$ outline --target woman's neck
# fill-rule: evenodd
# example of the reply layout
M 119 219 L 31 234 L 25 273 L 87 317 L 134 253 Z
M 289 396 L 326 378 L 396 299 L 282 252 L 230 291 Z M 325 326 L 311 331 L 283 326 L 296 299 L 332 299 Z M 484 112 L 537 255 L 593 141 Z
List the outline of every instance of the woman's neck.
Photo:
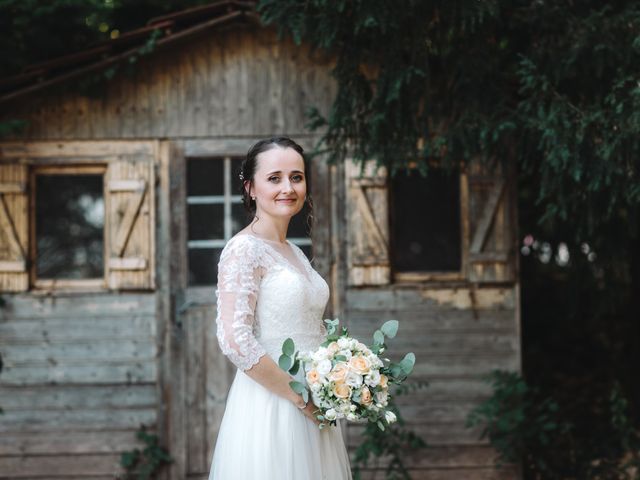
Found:
M 286 235 L 288 227 L 288 220 L 286 225 L 280 226 L 273 224 L 268 224 L 263 220 L 262 222 L 255 220 L 248 227 L 250 232 L 264 240 L 277 244 L 286 244 Z

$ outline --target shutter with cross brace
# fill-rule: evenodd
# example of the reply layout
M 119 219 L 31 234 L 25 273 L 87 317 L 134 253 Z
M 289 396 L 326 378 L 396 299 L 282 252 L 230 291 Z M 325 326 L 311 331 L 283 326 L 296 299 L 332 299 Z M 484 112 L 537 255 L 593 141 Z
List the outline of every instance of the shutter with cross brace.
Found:
M 0 168 L 0 291 L 26 291 L 29 285 L 27 265 L 28 239 L 28 201 L 27 188 L 28 166 L 19 164 L 2 164 Z
M 387 173 L 384 167 L 377 169 L 374 162 L 367 162 L 361 176 L 361 166 L 348 160 L 345 164 L 346 191 L 348 218 L 347 216 L 348 246 L 347 259 L 349 268 L 348 279 L 349 285 L 357 286 L 374 285 L 384 285 L 390 283 L 389 238 Z
M 510 282 L 515 280 L 515 232 L 516 224 L 513 174 L 505 166 L 498 164 L 492 167 L 473 161 L 469 166 L 469 218 L 470 234 L 467 277 L 469 281 L 479 283 Z
M 143 155 L 123 155 L 108 163 L 106 184 L 107 198 L 106 206 L 108 241 L 107 282 L 110 289 L 152 289 L 154 285 L 154 198 L 155 184 L 154 165 L 151 158 Z

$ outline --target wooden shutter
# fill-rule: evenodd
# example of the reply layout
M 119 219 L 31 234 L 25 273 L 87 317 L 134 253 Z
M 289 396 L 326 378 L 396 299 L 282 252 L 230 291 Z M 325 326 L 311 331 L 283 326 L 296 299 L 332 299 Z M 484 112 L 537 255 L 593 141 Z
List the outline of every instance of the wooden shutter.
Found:
M 154 251 L 155 247 L 154 234 L 154 205 L 155 177 L 152 156 L 141 155 L 122 155 L 108 163 L 106 182 L 106 223 L 108 243 L 107 270 L 107 281 L 110 289 L 152 289 L 154 285 Z
M 515 280 L 515 232 L 516 226 L 514 188 L 513 176 L 501 165 L 491 167 L 474 162 L 470 165 L 468 178 L 469 188 L 469 226 L 470 234 L 469 241 L 467 278 L 472 282 L 510 282 Z
M 367 162 L 364 170 L 360 176 L 361 165 L 348 160 L 345 163 L 347 207 L 347 219 L 348 245 L 347 260 L 349 269 L 348 280 L 349 285 L 359 286 L 372 285 L 384 285 L 390 283 L 389 238 L 388 201 L 388 185 L 386 168 L 380 167 L 376 172 L 375 162 Z
M 0 165 L 0 291 L 24 291 L 28 289 L 29 285 L 27 265 L 28 239 L 28 198 L 27 191 L 28 169 L 27 165 L 14 164 Z

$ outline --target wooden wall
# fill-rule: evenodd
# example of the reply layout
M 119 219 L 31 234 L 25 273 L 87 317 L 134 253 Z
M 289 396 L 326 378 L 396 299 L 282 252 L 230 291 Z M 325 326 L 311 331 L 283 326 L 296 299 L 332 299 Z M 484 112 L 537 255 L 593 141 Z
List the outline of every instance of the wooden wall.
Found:
M 153 294 L 87 294 L 80 296 L 1 295 L 6 304 L 0 310 L 0 350 L 4 367 L 0 377 L 0 405 L 5 411 L 0 417 L 0 478 L 74 478 L 111 479 L 119 472 L 119 453 L 139 446 L 134 435 L 140 424 L 155 428 L 158 403 L 157 389 L 155 299 Z
M 17 118 L 27 119 L 30 123 L 24 133 L 14 138 L 36 139 L 167 138 L 238 136 L 260 137 L 285 132 L 293 136 L 305 132 L 305 108 L 314 105 L 326 111 L 334 92 L 334 83 L 330 78 L 330 63 L 318 54 L 311 54 L 307 47 L 297 47 L 290 41 L 279 41 L 272 30 L 237 26 L 163 49 L 156 54 L 140 60 L 130 75 L 121 69 L 110 82 L 105 95 L 95 98 L 79 95 L 73 91 L 73 84 L 17 100 L 0 106 L 0 119 Z
M 520 353 L 516 290 L 512 287 L 479 289 L 474 292 L 467 288 L 430 288 L 426 286 L 397 286 L 390 288 L 374 288 L 350 289 L 347 293 L 345 317 L 351 334 L 359 338 L 367 338 L 387 319 L 397 319 L 401 323 L 396 339 L 389 340 L 389 357 L 397 361 L 405 352 L 412 351 L 416 354 L 416 364 L 412 379 L 429 382 L 429 386 L 424 390 L 398 398 L 398 404 L 409 427 L 427 442 L 429 447 L 407 459 L 415 479 L 464 480 L 517 478 L 513 468 L 495 469 L 495 453 L 484 440 L 479 440 L 480 430 L 465 428 L 465 418 L 471 409 L 490 394 L 489 388 L 480 377 L 495 368 L 514 370 L 520 369 Z M 351 449 L 358 445 L 361 427 L 355 425 L 348 428 L 348 439 Z

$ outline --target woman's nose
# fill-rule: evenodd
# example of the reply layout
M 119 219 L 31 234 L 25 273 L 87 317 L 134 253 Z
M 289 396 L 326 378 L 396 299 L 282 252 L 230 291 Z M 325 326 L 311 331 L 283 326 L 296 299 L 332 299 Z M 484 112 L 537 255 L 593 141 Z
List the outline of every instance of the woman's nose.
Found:
M 290 192 L 293 190 L 292 187 L 291 182 L 288 180 L 283 181 L 282 190 L 284 192 Z

